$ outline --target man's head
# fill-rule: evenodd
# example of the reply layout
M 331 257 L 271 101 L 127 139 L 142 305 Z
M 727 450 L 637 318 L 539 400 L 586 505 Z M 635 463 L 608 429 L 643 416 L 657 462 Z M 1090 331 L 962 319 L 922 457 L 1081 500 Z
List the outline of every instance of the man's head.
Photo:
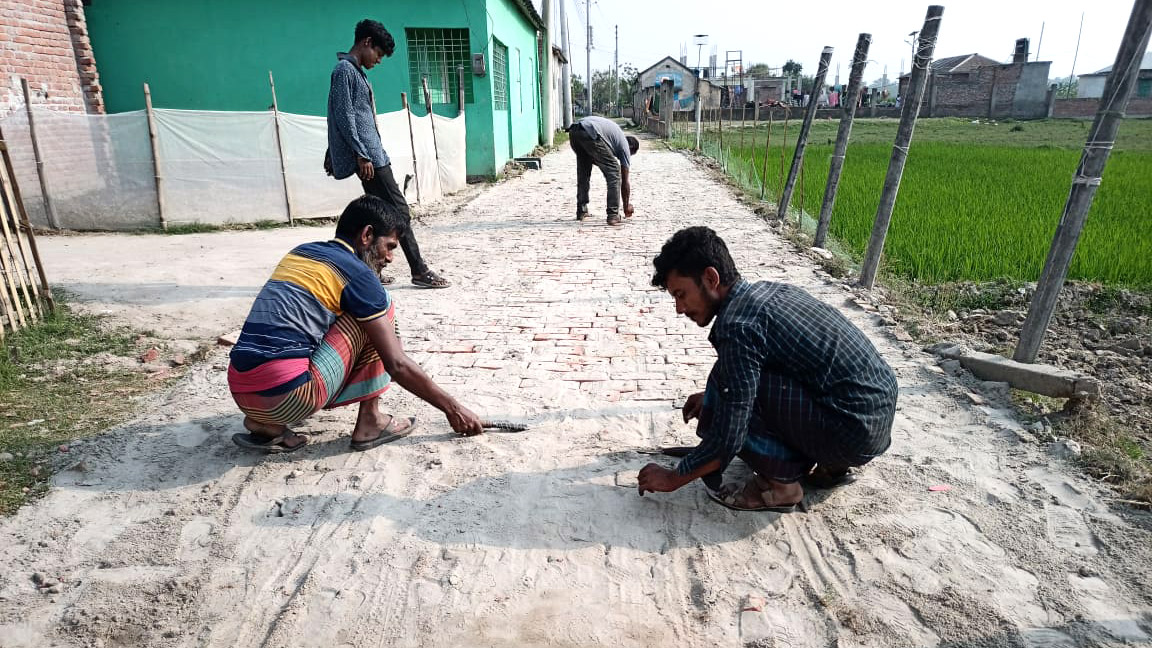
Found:
M 367 69 L 373 68 L 382 58 L 391 56 L 395 48 L 395 43 L 393 38 L 380 22 L 368 18 L 358 22 L 355 28 L 355 42 L 351 51 L 357 58 L 362 66 Z
M 637 137 L 631 135 L 627 135 L 626 138 L 629 147 L 630 155 L 636 155 L 640 147 L 640 143 Z
M 652 279 L 652 285 L 667 290 L 674 299 L 677 313 L 683 314 L 703 328 L 712 321 L 730 288 L 740 277 L 725 243 L 712 229 L 702 226 L 681 229 L 665 242 L 660 253 L 654 260 L 655 272 Z
M 398 209 L 376 196 L 364 195 L 354 200 L 345 208 L 337 223 L 336 234 L 350 243 L 358 257 L 377 272 L 392 261 L 394 251 L 402 237 L 408 235 L 409 227 L 404 216 Z

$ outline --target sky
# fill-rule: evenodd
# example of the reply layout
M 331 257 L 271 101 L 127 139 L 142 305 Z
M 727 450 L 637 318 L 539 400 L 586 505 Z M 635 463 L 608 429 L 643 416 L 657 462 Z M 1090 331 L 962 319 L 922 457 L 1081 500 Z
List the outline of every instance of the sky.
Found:
M 777 68 L 791 58 L 803 65 L 803 74 L 814 74 L 824 45 L 835 48 L 826 83 L 835 83 L 838 65 L 841 84 L 847 82 L 857 36 L 862 32 L 873 34 L 865 78 L 870 84 L 886 73 L 891 80 L 910 68 L 912 44 L 908 33 L 921 30 L 930 2 L 905 0 L 870 2 L 838 0 L 795 0 L 774 6 L 764 2 L 727 0 L 591 0 L 590 12 L 593 35 L 592 70 L 611 68 L 614 60 L 614 28 L 619 27 L 619 61 L 643 70 L 667 55 L 679 59 L 682 44 L 687 46 L 689 67 L 695 67 L 698 49 L 693 43 L 694 34 L 706 33 L 708 44 L 701 49 L 704 66 L 714 46 L 721 67 L 729 50 L 741 50 L 745 66 L 761 62 Z M 1062 0 L 963 0 L 945 4 L 934 59 L 974 53 L 1010 63 L 1017 38 L 1030 38 L 1030 60 L 1051 61 L 1050 79 L 1093 72 L 1113 64 L 1134 3 L 1129 0 L 1097 0 L 1091 3 Z M 585 0 L 532 0 L 539 11 L 545 1 L 552 1 L 553 41 L 560 45 L 559 2 L 565 2 L 573 74 L 586 75 Z M 1077 38 L 1083 14 L 1083 31 L 1077 56 Z

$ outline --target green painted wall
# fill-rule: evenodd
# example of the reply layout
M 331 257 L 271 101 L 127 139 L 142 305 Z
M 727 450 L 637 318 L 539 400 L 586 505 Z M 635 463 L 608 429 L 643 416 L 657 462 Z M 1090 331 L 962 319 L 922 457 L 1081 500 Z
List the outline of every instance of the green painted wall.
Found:
M 504 33 L 511 52 L 514 42 L 526 56 L 535 56 L 535 29 L 508 0 L 476 0 L 387 3 L 352 0 L 323 4 L 308 0 L 284 0 L 270 4 L 215 0 L 190 0 L 174 3 L 145 0 L 95 0 L 85 9 L 108 112 L 143 109 L 142 83 L 149 82 L 154 107 L 213 110 L 266 110 L 273 103 L 267 77 L 270 69 L 275 77 L 279 109 L 298 114 L 325 115 L 329 77 L 337 52 L 351 47 L 355 23 L 368 16 L 383 22 L 397 42 L 395 54 L 368 72 L 380 113 L 401 109 L 400 92 L 410 92 L 405 28 L 468 28 L 472 52 L 482 52 L 490 59 L 491 33 Z M 493 175 L 507 160 L 507 115 L 502 116 L 504 146 L 494 146 L 495 133 L 490 74 L 476 77 L 469 72 L 467 78 L 473 85 L 474 101 L 466 106 L 469 175 Z M 533 100 L 525 94 L 525 111 L 514 113 L 514 149 L 519 156 L 531 150 L 538 140 L 528 141 L 521 131 L 537 129 L 538 112 L 529 110 Z M 433 109 L 439 114 L 456 115 L 455 104 L 438 104 Z M 522 84 L 536 83 L 538 73 L 523 67 Z M 423 106 L 413 106 L 422 115 Z

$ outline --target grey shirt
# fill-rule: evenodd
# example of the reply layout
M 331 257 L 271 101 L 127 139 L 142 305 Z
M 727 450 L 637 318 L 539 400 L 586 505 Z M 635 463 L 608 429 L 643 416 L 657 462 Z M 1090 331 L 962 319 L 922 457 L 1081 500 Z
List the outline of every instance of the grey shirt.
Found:
M 328 144 L 333 170 L 333 176 L 338 179 L 346 178 L 357 172 L 357 157 L 371 160 L 375 167 L 385 167 L 391 162 L 383 149 L 375 118 L 372 90 L 363 70 L 350 55 L 340 52 L 338 62 L 332 71 L 327 113 Z
M 622 168 L 630 168 L 630 150 L 624 132 L 616 123 L 606 118 L 595 116 L 589 116 L 581 119 L 578 123 L 590 136 L 604 140 L 609 146 L 619 161 Z

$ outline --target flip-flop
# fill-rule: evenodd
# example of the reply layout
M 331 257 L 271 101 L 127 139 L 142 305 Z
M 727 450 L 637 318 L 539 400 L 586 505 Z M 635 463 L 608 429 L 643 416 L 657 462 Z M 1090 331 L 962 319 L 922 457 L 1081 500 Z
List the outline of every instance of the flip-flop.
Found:
M 849 468 L 842 473 L 836 473 L 820 472 L 814 471 L 802 479 L 804 485 L 813 488 L 826 490 L 844 486 L 854 483 L 858 479 L 858 475 Z
M 411 434 L 417 427 L 415 415 L 408 418 L 409 426 L 399 432 L 395 432 L 395 425 L 398 419 L 395 415 L 390 421 L 380 432 L 379 436 L 369 440 L 351 443 L 352 450 L 357 451 L 365 451 L 379 446 L 405 437 Z
M 422 274 L 412 277 L 411 282 L 412 284 L 422 288 L 439 289 L 451 287 L 451 283 L 449 282 L 432 270 L 428 270 Z
M 722 487 L 718 490 L 707 489 L 706 492 L 711 499 L 725 507 L 736 511 L 759 512 L 792 513 L 799 508 L 803 511 L 803 500 L 789 505 L 779 506 L 769 506 L 749 507 L 741 506 L 736 502 L 746 485 L 729 484 Z
M 232 436 L 233 442 L 242 448 L 260 450 L 267 454 L 281 454 L 293 452 L 308 445 L 308 438 L 302 435 L 298 435 L 292 432 L 287 433 L 274 437 L 261 436 L 248 433 L 237 433 Z M 291 447 L 285 444 L 285 439 L 293 436 L 301 436 L 305 441 Z

